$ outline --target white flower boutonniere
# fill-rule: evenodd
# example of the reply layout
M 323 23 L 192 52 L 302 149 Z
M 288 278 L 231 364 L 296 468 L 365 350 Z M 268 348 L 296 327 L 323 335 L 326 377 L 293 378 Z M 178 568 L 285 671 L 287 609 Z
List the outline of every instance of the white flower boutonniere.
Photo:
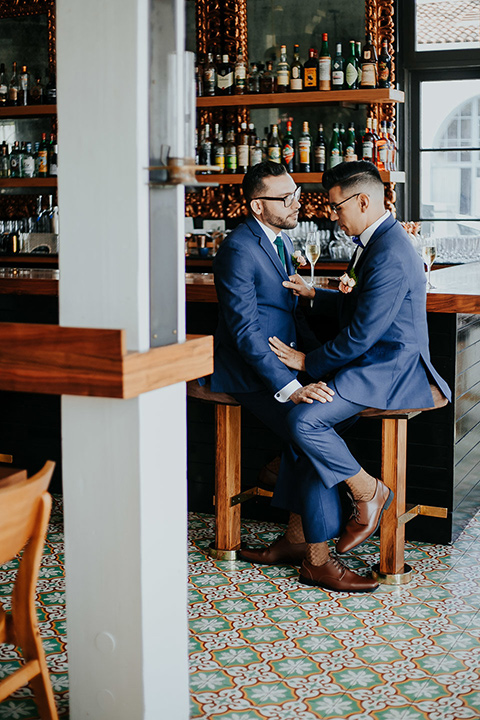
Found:
M 340 278 L 339 290 L 345 294 L 351 292 L 355 286 L 357 282 L 357 278 L 355 273 L 353 269 L 348 273 L 344 273 Z
M 302 254 L 301 251 L 297 250 L 291 256 L 292 262 L 294 266 L 295 270 L 296 270 L 301 266 L 306 266 L 307 262 L 305 258 Z

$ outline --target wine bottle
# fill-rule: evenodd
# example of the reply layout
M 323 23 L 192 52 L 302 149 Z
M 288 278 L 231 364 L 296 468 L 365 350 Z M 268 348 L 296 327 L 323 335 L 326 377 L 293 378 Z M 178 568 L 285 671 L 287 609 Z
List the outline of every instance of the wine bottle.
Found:
M 257 63 L 251 63 L 251 69 L 248 76 L 248 92 L 251 94 L 256 94 L 260 93 L 260 75 Z
M 362 51 L 361 67 L 362 73 L 360 87 L 363 88 L 373 89 L 377 87 L 377 56 L 375 48 L 372 41 L 372 36 L 369 32 L 367 35 L 365 44 Z
M 35 160 L 32 151 L 32 146 L 31 142 L 27 142 L 25 152 L 23 156 L 23 161 L 22 165 L 23 171 L 22 173 L 23 177 L 31 178 L 35 176 Z M 56 170 L 56 159 L 55 161 L 55 168 Z M 55 171 L 55 177 L 58 173 Z
M 345 135 L 345 139 L 343 149 L 343 156 L 344 162 L 347 162 L 357 160 L 356 147 L 356 141 L 355 126 L 354 122 L 350 122 L 349 127 Z
M 361 87 L 362 69 L 361 58 L 362 60 L 362 48 L 361 43 L 360 41 L 356 41 L 355 45 L 356 49 L 356 57 L 358 77 L 357 83 L 358 87 Z
M 195 80 L 196 96 L 201 98 L 204 94 L 204 90 L 203 83 L 204 79 L 203 74 L 204 69 L 203 64 L 198 58 L 195 64 Z
M 273 61 L 267 61 L 265 70 L 262 74 L 260 80 L 260 85 L 261 93 L 269 94 L 274 92 L 275 88 L 275 77 L 273 71 Z
M 332 90 L 341 90 L 344 88 L 345 80 L 345 61 L 342 54 L 342 44 L 337 42 L 336 49 L 336 54 L 333 60 L 332 69 Z
M 397 144 L 394 132 L 393 122 L 389 121 L 387 123 L 387 133 L 390 145 L 389 151 L 390 151 L 389 163 L 389 167 L 390 171 L 397 171 Z
M 29 95 L 29 74 L 27 70 L 27 66 L 23 64 L 19 78 L 19 87 L 18 104 L 24 106 L 28 105 Z
M 207 55 L 207 62 L 205 66 L 204 65 L 203 82 L 204 92 L 206 96 L 214 96 L 216 93 L 217 79 L 217 75 L 216 66 L 213 59 L 213 53 L 209 52 Z
M 241 128 L 237 142 L 237 172 L 242 173 L 246 173 L 249 165 L 249 136 L 247 130 L 247 122 L 241 123 Z
M 303 84 L 305 90 L 314 91 L 319 89 L 319 67 L 318 63 L 317 52 L 315 48 L 309 48 L 309 57 L 304 64 L 303 73 Z
M 391 57 L 388 46 L 388 40 L 382 40 L 381 52 L 378 61 L 378 87 L 383 88 L 391 88 Z
M 19 142 L 15 141 L 10 153 L 9 161 L 10 167 L 10 178 L 16 178 L 20 177 L 20 153 Z
M 323 33 L 321 50 L 319 58 L 319 89 L 322 91 L 327 91 L 331 90 L 331 85 L 332 63 L 328 45 L 328 33 Z
M 258 135 L 255 139 L 255 144 L 250 146 L 249 151 L 249 165 L 253 166 L 263 161 L 263 153 L 261 141 Z
M 282 147 L 282 163 L 290 173 L 294 172 L 295 158 L 295 140 L 292 131 L 292 123 L 289 119 L 286 125 L 287 131 L 284 137 Z
M 212 142 L 210 134 L 210 124 L 206 122 L 203 132 L 201 133 L 200 154 L 200 165 L 212 165 Z M 202 173 L 206 174 L 210 174 L 211 170 L 203 170 Z
M 6 76 L 5 67 L 4 63 L 0 63 L 0 107 L 4 107 L 7 105 L 8 97 L 8 85 Z
M 274 124 L 271 132 L 268 139 L 268 159 L 272 162 L 281 163 L 282 157 L 282 150 L 280 140 L 278 136 L 278 126 Z
M 48 177 L 48 144 L 46 138 L 46 133 L 42 133 L 42 139 L 40 144 L 38 154 L 39 160 L 38 177 Z
M 342 148 L 341 144 L 339 131 L 339 127 L 338 123 L 334 123 L 333 125 L 332 138 L 331 136 L 329 155 L 329 166 L 331 169 L 342 162 Z
M 225 171 L 228 173 L 233 173 L 233 174 L 237 172 L 237 150 L 235 140 L 235 134 L 233 128 L 229 128 L 226 135 L 225 152 Z
M 345 85 L 346 89 L 357 89 L 358 85 L 358 70 L 356 54 L 356 48 L 355 41 L 351 39 L 350 44 L 350 48 L 349 55 L 346 61 L 345 78 Z
M 8 150 L 8 145 L 4 142 L 1 147 L 0 168 L 0 177 L 5 178 L 10 177 L 10 166 Z
M 35 105 L 39 105 L 43 103 L 44 99 L 44 89 L 40 75 L 37 75 L 35 82 L 31 87 L 30 92 L 30 98 L 31 104 Z
M 8 98 L 9 100 L 8 104 L 12 106 L 18 106 L 20 86 L 19 83 L 19 78 L 17 72 L 17 63 L 13 61 L 12 74 L 9 84 Z
M 299 45 L 295 43 L 294 48 L 293 57 L 293 61 L 291 66 L 290 79 L 290 91 L 294 92 L 298 92 L 303 90 L 303 67 L 300 61 L 299 50 Z
M 290 66 L 287 61 L 286 45 L 281 45 L 280 59 L 277 65 L 276 74 L 277 92 L 287 92 L 289 88 L 290 84 Z
M 380 126 L 380 134 L 377 141 L 377 168 L 380 170 L 389 170 L 389 155 L 390 145 L 387 133 L 386 121 L 381 121 Z
M 239 48 L 235 65 L 234 72 L 234 90 L 235 94 L 245 94 L 246 90 L 247 78 L 247 67 L 245 62 L 243 56 L 242 48 Z
M 318 131 L 314 147 L 314 168 L 315 172 L 324 172 L 326 168 L 325 169 L 326 157 L 326 143 L 324 135 L 323 123 L 319 123 L 318 127 Z
M 229 61 L 229 57 L 227 54 L 223 54 L 222 58 L 222 62 L 217 69 L 217 94 L 220 95 L 225 96 L 233 94 L 234 84 L 234 70 Z
M 215 172 L 223 174 L 225 170 L 225 147 L 223 143 L 223 134 L 220 128 L 219 124 L 214 124 L 214 140 L 212 146 L 212 156 L 213 164 L 215 167 Z
M 362 138 L 362 160 L 366 160 L 376 164 L 376 141 L 372 131 L 372 118 L 367 116 L 366 125 L 366 129 L 365 133 Z
M 303 124 L 303 130 L 299 140 L 299 172 L 311 172 L 312 141 L 309 131 L 309 123 L 305 121 Z

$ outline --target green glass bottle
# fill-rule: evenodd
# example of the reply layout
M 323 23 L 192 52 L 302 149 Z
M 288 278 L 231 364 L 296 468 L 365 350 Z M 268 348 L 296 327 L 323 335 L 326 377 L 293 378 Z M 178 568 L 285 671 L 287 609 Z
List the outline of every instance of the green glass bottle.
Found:
M 346 89 L 354 90 L 358 88 L 358 70 L 356 54 L 356 48 L 355 41 L 351 39 L 350 44 L 350 49 L 349 54 L 346 61 L 345 76 L 345 85 Z
M 338 123 L 334 123 L 332 135 L 330 143 L 329 158 L 329 167 L 332 168 L 339 164 L 343 161 L 341 144 L 339 131 L 339 127 Z

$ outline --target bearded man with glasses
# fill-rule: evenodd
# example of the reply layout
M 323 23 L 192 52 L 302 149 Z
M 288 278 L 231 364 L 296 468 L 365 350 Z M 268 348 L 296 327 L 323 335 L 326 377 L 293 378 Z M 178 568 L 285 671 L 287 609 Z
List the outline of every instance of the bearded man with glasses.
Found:
M 275 336 L 291 350 L 301 347 L 302 354 L 314 351 L 321 345 L 308 327 L 298 304 L 298 299 L 288 286 L 289 278 L 294 272 L 292 259 L 293 245 L 286 231 L 297 226 L 301 191 L 282 165 L 266 161 L 250 168 L 242 181 L 243 192 L 251 215 L 231 233 L 218 250 L 213 266 L 219 305 L 219 322 L 215 337 L 214 372 L 211 379 L 212 391 L 229 393 L 269 427 L 284 441 L 284 451 L 274 494 L 273 504 L 290 512 L 286 534 L 265 550 L 242 549 L 241 556 L 246 560 L 266 564 L 301 564 L 307 556 L 308 547 L 302 526 L 307 520 L 315 525 L 315 542 L 319 538 L 323 542 L 339 535 L 343 525 L 340 499 L 337 486 L 330 487 L 321 481 L 306 454 L 293 444 L 287 416 L 298 406 L 326 405 L 332 402 L 335 393 L 324 381 L 312 382 L 302 385 L 297 378 L 298 370 L 289 368 L 270 349 L 269 338 Z M 360 592 L 373 590 L 378 584 L 370 577 L 359 576 L 327 553 L 323 586 L 334 590 Z M 300 487 L 313 471 L 316 481 L 309 491 L 309 507 L 305 508 L 304 497 Z

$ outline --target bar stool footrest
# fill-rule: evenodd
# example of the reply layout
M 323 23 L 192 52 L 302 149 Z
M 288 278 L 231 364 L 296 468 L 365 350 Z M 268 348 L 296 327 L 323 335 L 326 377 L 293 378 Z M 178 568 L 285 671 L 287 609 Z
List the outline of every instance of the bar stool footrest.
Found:
M 448 509 L 443 507 L 423 505 L 412 505 L 407 507 L 407 511 L 399 516 L 397 521 L 397 525 L 400 526 L 410 521 L 419 515 L 442 518 L 447 518 L 448 514 Z
M 234 506 L 250 499 L 257 496 L 268 497 L 274 496 L 272 491 L 265 490 L 261 487 L 255 486 L 233 496 L 230 499 L 231 506 Z

